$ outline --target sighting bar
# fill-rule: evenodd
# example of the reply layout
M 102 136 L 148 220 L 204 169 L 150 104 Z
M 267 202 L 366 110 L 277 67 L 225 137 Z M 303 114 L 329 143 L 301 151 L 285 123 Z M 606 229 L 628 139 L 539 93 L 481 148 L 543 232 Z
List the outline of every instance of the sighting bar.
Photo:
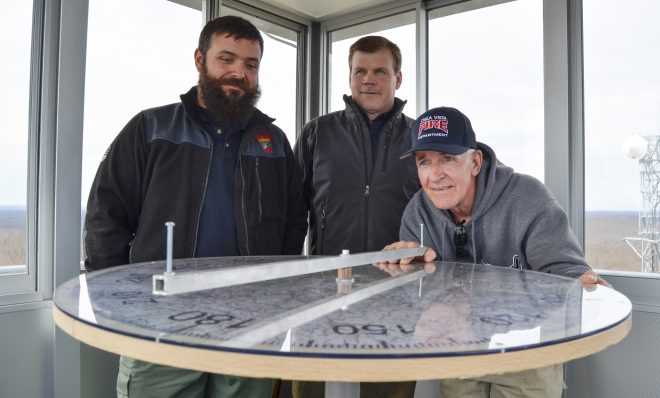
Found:
M 412 257 L 422 256 L 427 248 L 423 247 L 410 248 L 387 251 L 369 252 L 342 256 L 307 259 L 238 266 L 222 269 L 159 274 L 153 275 L 153 294 L 165 296 L 211 289 L 302 275 L 387 261 Z

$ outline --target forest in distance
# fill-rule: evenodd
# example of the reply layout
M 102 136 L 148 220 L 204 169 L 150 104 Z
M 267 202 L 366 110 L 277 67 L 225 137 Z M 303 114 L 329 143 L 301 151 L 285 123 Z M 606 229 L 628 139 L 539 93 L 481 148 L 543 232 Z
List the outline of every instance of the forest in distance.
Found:
M 624 242 L 623 237 L 638 237 L 638 211 L 598 211 L 596 212 L 586 212 L 585 217 L 586 255 L 587 261 L 593 268 L 626 271 L 641 271 L 641 261 L 631 248 Z M 0 207 L 0 266 L 25 264 L 26 252 L 26 217 L 24 207 Z M 81 212 L 81 221 L 84 217 L 84 208 Z

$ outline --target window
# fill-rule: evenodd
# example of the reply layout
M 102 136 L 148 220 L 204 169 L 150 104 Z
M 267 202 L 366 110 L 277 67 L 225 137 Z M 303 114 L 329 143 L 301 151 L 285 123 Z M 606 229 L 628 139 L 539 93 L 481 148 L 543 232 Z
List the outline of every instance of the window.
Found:
M 350 46 L 360 38 L 369 35 L 377 35 L 385 37 L 396 44 L 402 52 L 402 84 L 395 94 L 399 98 L 407 102 L 403 113 L 413 118 L 417 117 L 416 104 L 416 36 L 414 20 L 414 12 L 408 12 L 347 28 L 331 31 L 329 98 L 329 112 L 345 109 L 343 98 L 344 94 L 350 95 L 348 58 Z
M 28 150 L 30 107 L 30 83 L 32 35 L 32 1 L 13 1 L 0 4 L 0 36 L 4 38 L 0 43 L 0 53 L 4 54 L 3 61 L 0 65 L 0 84 L 3 88 L 0 92 L 0 105 L 3 110 L 2 132 L 0 136 L 0 208 L 0 277 L 12 274 L 25 274 L 27 270 L 27 246 L 28 176 L 29 154 Z
M 470 118 L 478 140 L 493 148 L 499 160 L 519 172 L 532 175 L 543 182 L 544 174 L 544 138 L 543 41 L 543 2 L 539 0 L 522 0 L 507 2 L 498 0 L 463 3 L 428 11 L 429 23 L 428 69 L 429 73 L 429 107 L 450 106 L 460 110 Z M 474 9 L 477 2 L 480 8 L 486 3 L 487 7 Z
M 108 146 L 129 120 L 141 110 L 180 101 L 179 95 L 186 92 L 197 83 L 198 75 L 194 63 L 194 53 L 203 22 L 201 11 L 164 0 L 144 0 L 140 1 L 120 0 L 111 1 L 91 0 L 89 6 L 87 54 L 85 85 L 85 106 L 83 148 L 83 166 L 81 196 L 83 212 L 98 165 Z M 116 28 L 121 23 L 121 29 Z
M 585 241 L 587 261 L 595 268 L 610 270 L 660 272 L 660 260 L 658 246 L 660 235 L 660 64 L 660 57 L 656 49 L 660 36 L 660 28 L 656 22 L 660 13 L 660 4 L 652 0 L 631 0 L 622 7 L 620 2 L 613 0 L 583 0 L 584 87 L 585 147 Z
M 265 20 L 223 6 L 222 15 L 237 15 L 249 20 L 260 30 L 264 41 L 264 53 L 259 70 L 259 83 L 262 94 L 257 106 L 260 110 L 269 116 L 276 119 L 275 124 L 284 131 L 292 148 L 296 140 L 296 121 L 298 117 L 297 110 L 298 86 L 300 79 L 298 79 L 298 32 Z

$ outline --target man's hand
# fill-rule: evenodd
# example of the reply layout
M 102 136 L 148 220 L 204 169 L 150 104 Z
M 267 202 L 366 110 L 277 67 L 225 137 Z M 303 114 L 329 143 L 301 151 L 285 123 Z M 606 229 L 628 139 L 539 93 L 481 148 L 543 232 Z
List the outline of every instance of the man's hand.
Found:
M 412 271 L 417 269 L 417 266 L 408 264 L 402 264 L 383 262 L 378 263 L 372 264 L 377 268 L 387 273 L 392 276 L 395 276 L 401 274 L 408 273 Z
M 373 264 L 375 267 L 387 273 L 392 276 L 408 273 L 414 271 L 419 270 L 419 266 L 410 264 L 391 264 L 387 262 L 382 262 Z M 436 266 L 433 262 L 424 263 L 422 269 L 425 273 L 430 275 L 436 271 Z
M 600 285 L 608 287 L 613 288 L 611 284 L 610 284 L 596 273 L 592 270 L 590 270 L 581 275 L 579 279 L 583 286 L 587 291 L 592 291 L 596 289 L 596 285 Z
M 420 244 L 416 242 L 404 241 L 399 241 L 386 246 L 383 249 L 383 251 L 396 250 L 396 249 L 415 248 L 420 247 Z M 411 257 L 407 258 L 390 260 L 388 262 L 384 262 L 378 263 L 378 265 L 397 264 L 405 265 L 411 263 L 416 257 Z M 430 262 L 434 260 L 437 256 L 434 250 L 430 248 L 427 248 L 424 253 L 425 254 L 421 257 L 416 258 L 425 262 Z

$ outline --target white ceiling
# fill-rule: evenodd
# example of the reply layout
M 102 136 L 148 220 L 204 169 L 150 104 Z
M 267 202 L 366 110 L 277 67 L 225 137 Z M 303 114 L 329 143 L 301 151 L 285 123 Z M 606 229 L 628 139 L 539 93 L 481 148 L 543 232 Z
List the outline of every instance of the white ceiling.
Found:
M 339 15 L 345 15 L 349 13 L 388 3 L 393 0 L 261 0 L 263 2 L 285 10 L 303 15 L 312 19 L 321 19 Z
M 256 1 L 244 0 L 240 0 L 247 4 L 256 3 L 260 3 L 272 6 L 292 13 L 300 16 L 306 19 L 317 20 L 326 19 L 337 16 L 347 15 L 354 12 L 380 6 L 381 5 L 392 2 L 394 0 L 260 0 Z M 202 11 L 202 0 L 169 0 L 169 1 L 187 6 Z

